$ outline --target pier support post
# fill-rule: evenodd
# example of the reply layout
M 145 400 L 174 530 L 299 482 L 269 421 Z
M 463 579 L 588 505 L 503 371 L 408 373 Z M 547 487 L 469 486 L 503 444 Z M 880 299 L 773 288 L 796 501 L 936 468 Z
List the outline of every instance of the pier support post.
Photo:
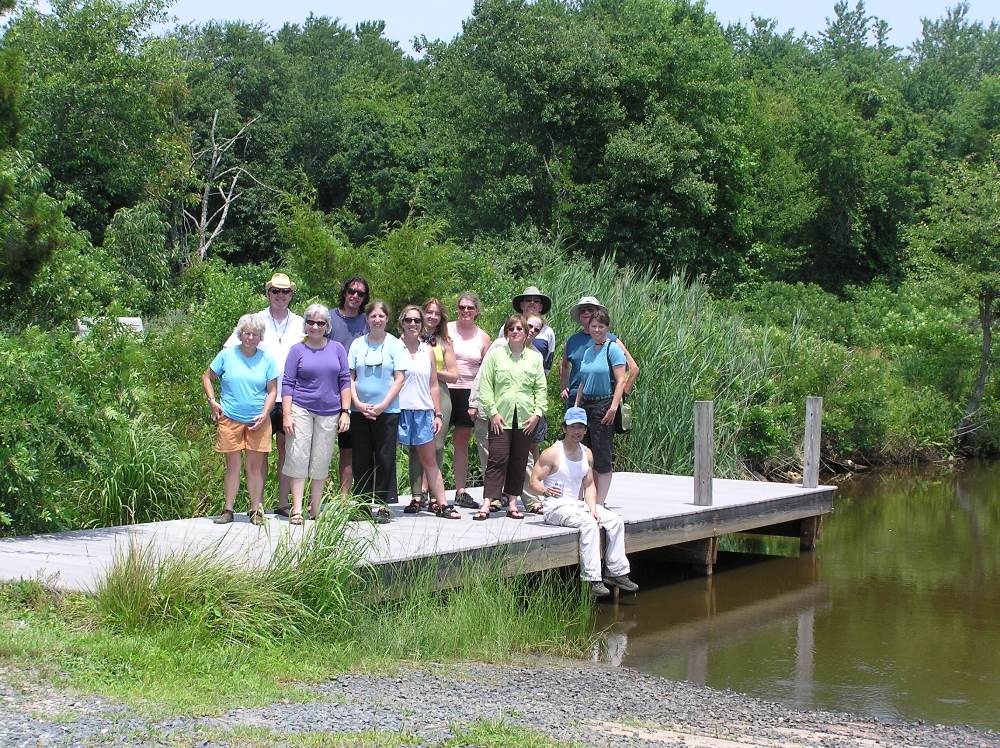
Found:
M 816 488 L 818 484 L 820 457 L 822 410 L 823 397 L 809 396 L 806 403 L 805 431 L 802 482 L 803 488 Z
M 712 577 L 714 570 L 714 566 L 717 561 L 718 553 L 718 538 L 714 536 L 708 538 L 680 543 L 658 549 L 657 559 L 664 563 L 687 566 L 692 573 L 698 576 Z
M 700 506 L 712 506 L 712 487 L 714 472 L 714 401 L 696 401 L 694 405 L 695 429 L 694 480 L 694 504 Z

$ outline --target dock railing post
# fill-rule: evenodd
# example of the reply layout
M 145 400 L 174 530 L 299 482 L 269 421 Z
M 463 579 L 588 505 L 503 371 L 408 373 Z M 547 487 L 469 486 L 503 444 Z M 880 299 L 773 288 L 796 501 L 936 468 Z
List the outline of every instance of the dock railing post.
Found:
M 816 488 L 818 484 L 820 457 L 822 410 L 823 397 L 809 396 L 806 401 L 805 431 L 802 480 L 802 487 L 807 488 Z
M 700 506 L 712 506 L 712 487 L 714 471 L 714 401 L 696 401 L 694 405 L 695 431 L 694 480 L 694 504 Z

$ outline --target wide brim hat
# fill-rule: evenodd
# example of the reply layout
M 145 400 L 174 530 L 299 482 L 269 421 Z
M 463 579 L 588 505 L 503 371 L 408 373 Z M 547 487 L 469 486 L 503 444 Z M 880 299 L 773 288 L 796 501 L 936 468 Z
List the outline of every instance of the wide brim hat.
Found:
M 592 306 L 603 310 L 607 313 L 607 309 L 596 297 L 588 296 L 584 296 L 571 308 L 570 315 L 574 321 L 580 323 L 579 315 L 581 306 Z
M 521 303 L 525 297 L 530 297 L 532 296 L 541 298 L 542 302 L 542 308 L 541 312 L 543 315 L 548 313 L 551 308 L 552 302 L 550 297 L 542 292 L 535 286 L 530 286 L 524 290 L 521 294 L 517 295 L 512 298 L 512 305 L 515 312 L 521 313 Z
M 274 273 L 269 281 L 265 285 L 265 292 L 273 288 L 286 289 L 295 290 L 295 285 L 285 273 Z

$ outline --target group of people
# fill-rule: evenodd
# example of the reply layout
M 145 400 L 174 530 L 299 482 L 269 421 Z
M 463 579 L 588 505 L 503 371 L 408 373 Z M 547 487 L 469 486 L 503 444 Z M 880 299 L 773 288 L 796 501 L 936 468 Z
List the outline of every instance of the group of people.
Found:
M 367 280 L 353 276 L 342 285 L 336 309 L 312 303 L 301 317 L 290 310 L 296 286 L 285 273 L 275 273 L 265 286 L 268 308 L 241 317 L 229 339 L 203 374 L 202 381 L 217 428 L 216 450 L 226 455 L 225 506 L 215 523 L 232 523 L 244 451 L 251 523 L 264 523 L 263 492 L 273 440 L 277 447 L 278 501 L 274 513 L 302 526 L 305 485 L 309 478 L 309 519 L 317 517 L 337 441 L 339 491 L 366 499 L 362 505 L 377 523 L 392 520 L 388 505 L 396 502 L 396 445 L 407 447 L 412 498 L 403 511 L 412 514 L 427 509 L 443 519 L 462 519 L 455 506 L 476 509 L 472 519 L 481 521 L 502 510 L 510 519 L 523 519 L 518 498 L 527 512 L 542 514 L 547 523 L 581 528 L 581 574 L 598 595 L 608 594 L 607 584 L 634 591 L 624 552 L 624 527 L 620 518 L 603 507 L 611 483 L 614 424 L 618 409 L 638 376 L 636 361 L 611 331 L 608 310 L 595 297 L 582 297 L 569 313 L 582 329 L 567 340 L 559 366 L 561 396 L 568 406 L 564 418 L 564 439 L 540 453 L 538 446 L 548 438 L 546 380 L 555 358 L 556 338 L 545 317 L 553 302 L 534 286 L 512 298 L 512 309 L 494 341 L 476 322 L 483 309 L 475 293 L 461 293 L 453 322 L 439 299 L 404 307 L 396 319 L 399 338 L 386 330 L 392 313 L 385 302 L 372 298 Z M 469 449 L 474 434 L 484 470 L 483 502 L 479 503 L 467 492 Z M 455 507 L 446 501 L 442 468 L 445 439 L 453 431 Z M 599 527 L 608 532 L 607 575 L 601 576 Z

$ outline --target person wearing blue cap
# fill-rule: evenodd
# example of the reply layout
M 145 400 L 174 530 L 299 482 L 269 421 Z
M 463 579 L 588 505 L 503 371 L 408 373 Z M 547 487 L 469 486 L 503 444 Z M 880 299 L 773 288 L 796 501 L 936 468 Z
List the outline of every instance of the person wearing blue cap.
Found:
M 625 553 L 623 520 L 597 501 L 592 451 L 581 443 L 587 431 L 587 412 L 581 407 L 569 407 L 564 415 L 564 438 L 542 452 L 534 467 L 530 480 L 533 490 L 543 497 L 544 520 L 546 524 L 579 528 L 581 578 L 596 596 L 610 595 L 609 585 L 631 592 L 638 591 L 638 586 L 628 577 L 630 566 Z M 600 528 L 607 531 L 607 546 L 605 560 L 606 574 L 602 575 Z

